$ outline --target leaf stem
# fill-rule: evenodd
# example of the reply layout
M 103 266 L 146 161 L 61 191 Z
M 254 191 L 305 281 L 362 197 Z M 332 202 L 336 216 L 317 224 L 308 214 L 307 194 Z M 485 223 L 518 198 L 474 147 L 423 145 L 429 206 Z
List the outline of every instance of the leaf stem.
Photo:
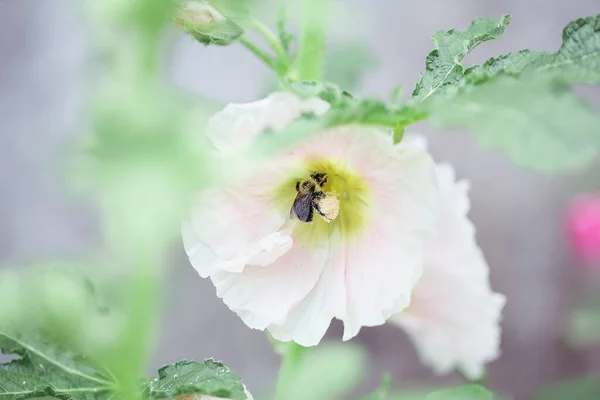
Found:
M 252 25 L 253 29 L 257 31 L 267 41 L 274 51 L 278 59 L 285 68 L 286 73 L 290 63 L 288 52 L 283 48 L 282 44 L 275 34 L 265 25 L 261 22 L 257 20 L 253 20 Z
M 306 354 L 308 349 L 299 345 L 294 342 L 289 342 L 281 345 L 286 349 L 281 352 L 282 360 L 278 376 L 274 400 L 285 400 L 289 398 L 289 389 L 290 383 L 294 378 L 299 362 L 303 359 Z
M 269 67 L 278 73 L 278 67 L 274 59 L 263 51 L 257 46 L 255 44 L 244 38 L 240 39 L 240 43 L 249 50 L 260 59 Z
M 329 10 L 329 0 L 303 0 L 302 9 L 302 20 L 299 47 L 295 67 L 298 80 L 308 80 L 321 81 L 323 73 L 323 64 L 326 34 L 326 29 L 327 17 Z

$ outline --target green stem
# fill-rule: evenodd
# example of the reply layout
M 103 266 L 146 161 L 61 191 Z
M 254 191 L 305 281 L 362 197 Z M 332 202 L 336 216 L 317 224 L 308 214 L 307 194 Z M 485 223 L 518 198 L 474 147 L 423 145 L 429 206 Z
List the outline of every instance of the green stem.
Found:
M 280 41 L 274 33 L 265 25 L 259 21 L 253 19 L 252 24 L 253 29 L 263 36 L 275 52 L 278 59 L 285 68 L 286 70 L 289 66 L 290 61 L 288 54 L 283 47 Z
M 290 382 L 294 379 L 298 365 L 307 352 L 307 348 L 300 346 L 293 342 L 285 343 L 285 352 L 282 353 L 282 360 L 279 372 L 275 393 L 274 400 L 285 400 L 289 398 L 289 390 Z
M 254 54 L 264 62 L 268 66 L 275 71 L 279 73 L 279 68 L 277 64 L 274 59 L 263 51 L 257 46 L 255 44 L 244 38 L 240 39 L 240 43 Z
M 149 353 L 154 337 L 153 333 L 156 328 L 159 311 L 159 305 L 160 275 L 157 255 L 161 252 L 151 252 L 138 256 L 134 256 L 129 259 L 129 263 L 136 265 L 135 273 L 130 279 L 128 286 L 131 290 L 131 296 L 126 311 L 128 317 L 120 343 L 116 351 L 118 355 L 112 358 L 118 363 L 111 368 L 120 383 L 120 392 L 124 399 L 133 400 L 138 398 L 140 381 L 138 377 L 143 376 L 148 362 Z
M 327 15 L 329 10 L 329 0 L 303 0 L 302 9 L 302 21 L 300 39 L 296 64 L 296 69 L 297 79 L 302 80 L 308 80 L 321 81 L 323 73 L 323 64 L 326 34 Z

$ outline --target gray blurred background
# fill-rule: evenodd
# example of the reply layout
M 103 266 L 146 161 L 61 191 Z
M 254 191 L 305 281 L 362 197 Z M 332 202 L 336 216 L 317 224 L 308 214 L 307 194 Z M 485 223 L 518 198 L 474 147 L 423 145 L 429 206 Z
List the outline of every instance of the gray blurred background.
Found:
M 74 0 L 0 0 L 0 261 L 7 265 L 55 257 L 76 257 L 94 249 L 98 241 L 97 224 L 88 206 L 68 195 L 63 166 L 70 146 L 80 137 L 85 97 L 84 83 L 91 56 L 81 11 Z M 575 272 L 562 230 L 564 206 L 575 192 L 588 190 L 590 171 L 554 177 L 517 169 L 501 154 L 479 148 L 468 134 L 461 132 L 436 132 L 425 124 L 416 128 L 428 134 L 436 160 L 453 162 L 460 176 L 472 180 L 472 217 L 478 228 L 479 240 L 490 263 L 493 289 L 507 295 L 501 358 L 490 366 L 490 386 L 501 393 L 512 394 L 518 399 L 529 399 L 533 388 L 542 383 L 600 369 L 599 354 L 572 351 L 561 343 L 565 316 L 581 290 L 582 280 Z M 386 96 L 391 88 L 401 83 L 409 93 L 424 67 L 425 56 L 432 48 L 430 37 L 439 29 L 466 28 L 473 18 L 513 14 L 512 23 L 502 38 L 479 47 L 465 63 L 479 63 L 490 56 L 521 49 L 553 50 L 559 47 L 562 27 L 575 18 L 600 13 L 600 0 L 420 0 L 353 0 L 336 9 L 337 23 L 332 29 L 332 43 L 363 41 L 373 47 L 379 66 L 366 75 L 359 94 Z M 182 249 L 175 249 L 167 311 L 152 367 L 184 358 L 199 359 L 210 357 L 221 359 L 242 377 L 252 392 L 267 390 L 275 376 L 279 363 L 263 333 L 249 329 L 215 297 L 212 283 L 201 279 L 187 263 Z M 254 101 L 262 92 L 268 70 L 242 47 L 206 48 L 181 35 L 174 43 L 170 71 L 175 85 L 226 102 Z M 356 340 L 370 352 L 369 382 L 374 386 L 382 371 L 391 371 L 395 387 L 431 382 L 433 375 L 419 363 L 415 353 L 403 333 L 392 327 L 365 328 Z M 600 104 L 600 92 L 585 88 L 581 91 L 596 105 Z M 461 382 L 458 376 L 433 379 L 433 382 Z M 339 336 L 339 324 L 334 324 L 330 336 Z

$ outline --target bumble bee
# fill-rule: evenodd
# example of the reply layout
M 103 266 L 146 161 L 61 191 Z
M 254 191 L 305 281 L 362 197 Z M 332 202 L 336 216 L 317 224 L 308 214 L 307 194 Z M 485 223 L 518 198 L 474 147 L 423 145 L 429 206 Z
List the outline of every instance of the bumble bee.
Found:
M 291 220 L 297 217 L 301 222 L 309 223 L 313 221 L 314 211 L 316 211 L 326 222 L 330 222 L 337 217 L 339 210 L 339 200 L 334 196 L 327 194 L 323 191 L 323 185 L 327 182 L 328 176 L 323 173 L 311 173 L 308 178 L 302 182 L 296 182 L 296 188 L 297 194 L 290 211 Z

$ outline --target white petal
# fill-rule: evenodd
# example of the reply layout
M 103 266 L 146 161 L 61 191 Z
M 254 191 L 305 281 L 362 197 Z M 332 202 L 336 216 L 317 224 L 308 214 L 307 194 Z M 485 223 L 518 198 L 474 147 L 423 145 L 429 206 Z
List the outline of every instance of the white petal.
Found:
M 345 264 L 339 262 L 339 258 L 337 263 L 327 262 L 327 266 L 323 271 L 316 285 L 312 290 L 299 304 L 292 308 L 284 324 L 278 325 L 272 325 L 268 328 L 272 336 L 279 341 L 294 341 L 303 346 L 313 346 L 318 344 L 325 334 L 333 317 L 342 317 L 345 309 L 346 290 L 345 285 Z
M 328 247 L 326 242 L 322 247 L 306 247 L 298 243 L 267 267 L 247 266 L 241 273 L 217 272 L 212 274 L 211 278 L 217 289 L 217 295 L 222 298 L 226 305 L 240 316 L 249 327 L 263 330 L 270 325 L 280 325 L 285 322 L 290 309 L 301 302 L 315 286 L 325 266 L 328 255 Z
M 489 268 L 474 238 L 474 227 L 466 216 L 469 206 L 467 195 L 468 184 L 454 181 L 454 171 L 447 164 L 436 167 L 443 203 L 436 237 L 426 247 L 423 275 L 415 288 L 411 306 L 407 310 L 392 317 L 391 322 L 404 328 L 415 345 L 423 361 L 439 373 L 445 373 L 459 367 L 469 379 L 478 379 L 484 371 L 484 364 L 499 357 L 501 311 L 505 302 L 504 296 L 492 292 L 489 286 L 488 275 Z
M 435 239 L 427 245 L 425 259 L 427 264 L 434 267 L 441 266 L 445 269 L 449 269 L 467 280 L 474 280 L 484 286 L 489 286 L 488 279 L 489 269 L 481 251 L 475 242 L 475 228 L 467 216 L 470 206 L 470 202 L 468 196 L 469 184 L 466 180 L 455 181 L 455 174 L 453 168 L 447 164 L 439 164 L 436 168 L 442 202 L 442 212 L 438 221 Z
M 428 150 L 428 144 L 426 138 L 421 134 L 412 132 L 404 135 L 401 142 L 397 146 L 401 147 L 401 145 L 408 145 L 418 147 L 424 150 Z
M 280 213 L 274 211 L 274 206 L 267 194 L 271 189 L 272 185 L 269 173 L 260 178 L 256 178 L 229 189 L 207 189 L 199 194 L 192 208 L 190 219 L 184 222 L 182 232 L 185 248 L 192 264 L 203 278 L 214 272 L 220 270 L 239 272 L 247 265 L 268 265 L 292 247 L 292 238 L 279 230 L 288 218 Z
M 220 112 L 216 114 L 210 119 L 206 129 L 206 135 L 210 138 L 217 150 L 224 154 L 231 154 L 248 147 L 259 134 L 268 128 L 278 132 L 304 112 L 312 112 L 318 115 L 324 114 L 329 108 L 329 104 L 319 98 L 313 98 L 303 101 L 293 94 L 288 92 L 274 92 L 264 99 L 254 102 L 242 104 L 229 104 Z
M 433 227 L 438 215 L 439 202 L 433 162 L 428 154 L 420 147 L 407 144 L 396 149 L 398 153 L 390 146 L 390 153 L 382 152 L 369 155 L 377 158 L 380 169 L 371 178 L 373 195 L 378 204 L 374 211 L 371 226 L 358 241 L 356 245 L 350 247 L 345 255 L 348 264 L 346 274 L 348 310 L 344 323 L 345 327 L 344 340 L 348 340 L 357 334 L 361 326 L 373 326 L 383 324 L 391 315 L 404 309 L 409 305 L 413 287 L 420 276 L 422 267 L 423 242 L 433 234 Z
M 293 241 L 290 236 L 284 235 L 280 232 L 276 232 L 262 239 L 258 244 L 256 249 L 248 259 L 246 262 L 248 265 L 261 266 L 266 266 L 272 263 L 286 252 L 292 247 Z
M 259 266 L 266 266 L 272 263 L 292 247 L 293 241 L 290 236 L 284 235 L 280 232 L 276 232 L 260 240 L 248 254 L 228 260 L 219 260 L 214 266 L 213 271 L 220 270 L 231 272 L 241 272 L 246 265 Z
M 184 221 L 182 224 L 182 235 L 184 247 L 187 254 L 193 267 L 197 270 L 201 277 L 206 278 L 217 266 L 221 261 L 217 256 L 210 248 L 210 247 L 201 241 L 195 232 L 190 222 Z

